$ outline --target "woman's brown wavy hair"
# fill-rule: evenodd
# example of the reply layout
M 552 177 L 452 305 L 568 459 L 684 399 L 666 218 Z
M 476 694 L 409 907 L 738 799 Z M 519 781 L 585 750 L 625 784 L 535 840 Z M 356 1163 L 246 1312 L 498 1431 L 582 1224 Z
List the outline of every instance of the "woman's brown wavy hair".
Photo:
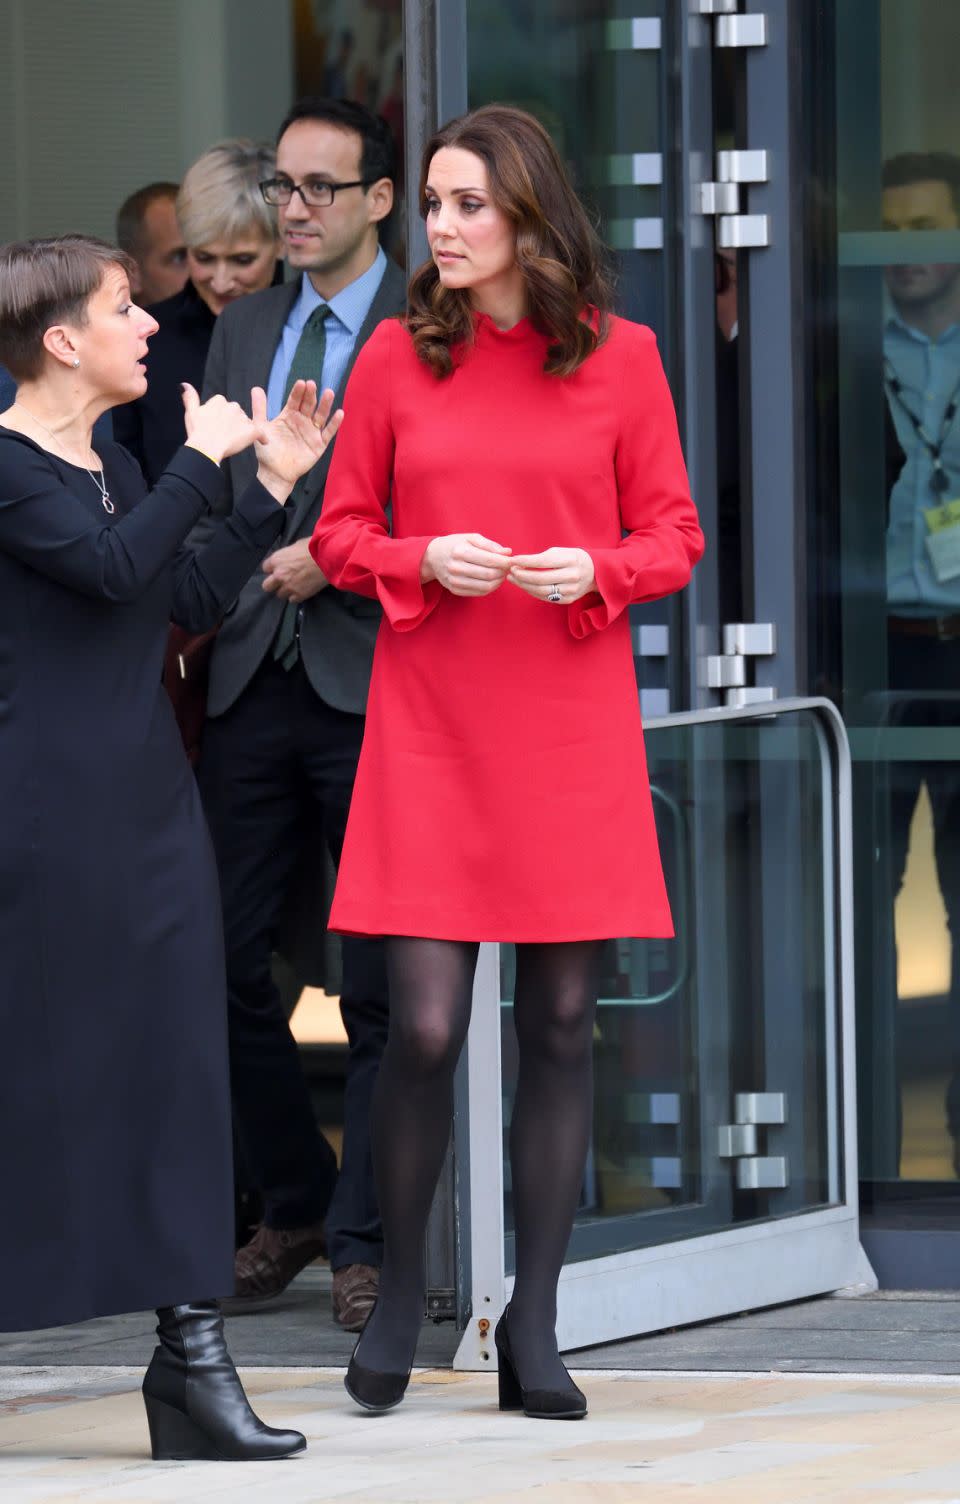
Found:
M 516 261 L 524 277 L 532 326 L 550 338 L 544 370 L 559 377 L 572 374 L 606 337 L 613 294 L 607 254 L 571 184 L 560 157 L 548 133 L 532 115 L 513 107 L 492 103 L 449 122 L 425 145 L 420 182 L 420 208 L 426 218 L 426 187 L 432 159 L 441 148 L 454 147 L 474 153 L 486 164 L 492 198 L 516 229 Z M 453 371 L 452 347 L 473 337 L 472 309 L 468 289 L 444 289 L 432 258 L 415 271 L 409 285 L 407 325 L 419 357 L 442 378 Z

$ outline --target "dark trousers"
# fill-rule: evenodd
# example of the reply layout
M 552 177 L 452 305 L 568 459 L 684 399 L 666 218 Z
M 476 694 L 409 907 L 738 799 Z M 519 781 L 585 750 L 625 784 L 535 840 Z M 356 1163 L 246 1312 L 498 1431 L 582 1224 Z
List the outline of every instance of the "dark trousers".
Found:
M 960 761 L 939 757 L 926 761 L 892 761 L 889 766 L 890 792 L 890 870 L 894 899 L 902 886 L 908 854 L 910 828 L 921 786 L 926 784 L 931 806 L 936 867 L 951 939 L 950 1036 L 943 1042 L 945 1059 L 950 1061 L 954 1075 L 947 1094 L 948 1129 L 955 1138 L 960 1137 L 960 907 Z M 960 728 L 960 638 L 947 641 L 905 634 L 892 629 L 889 636 L 889 685 L 897 694 L 890 719 L 892 725 L 907 728 Z
M 244 1163 L 264 1197 L 267 1225 L 292 1228 L 325 1217 L 332 1268 L 354 1263 L 381 1264 L 382 1235 L 373 1181 L 369 1123 L 371 1095 L 386 1038 L 388 1015 L 384 949 L 381 941 L 349 939 L 343 941 L 343 980 L 340 1006 L 349 1046 L 344 1105 L 344 1141 L 339 1178 L 334 1152 L 316 1125 L 297 1049 L 271 973 L 271 959 L 284 903 L 308 833 L 317 829 L 319 812 L 333 861 L 339 860 L 363 730 L 363 717 L 331 708 L 313 691 L 299 662 L 288 673 L 270 657 L 234 706 L 205 725 L 198 776 L 219 865 L 227 956 L 230 1056 L 235 1123 Z

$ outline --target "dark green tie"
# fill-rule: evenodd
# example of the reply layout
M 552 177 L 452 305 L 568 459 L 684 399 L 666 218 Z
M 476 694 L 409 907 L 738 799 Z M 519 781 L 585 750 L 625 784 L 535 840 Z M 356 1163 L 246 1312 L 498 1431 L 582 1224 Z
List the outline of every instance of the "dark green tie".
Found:
M 331 311 L 328 305 L 322 303 L 311 313 L 302 330 L 287 377 L 284 393 L 284 402 L 297 379 L 314 379 L 319 392 L 322 387 L 322 377 L 326 343 L 325 322 Z M 288 672 L 295 664 L 299 656 L 297 628 L 301 607 L 297 602 L 287 601 L 284 605 L 273 646 L 273 656 Z M 295 486 L 292 495 L 294 504 L 307 476 L 303 476 Z

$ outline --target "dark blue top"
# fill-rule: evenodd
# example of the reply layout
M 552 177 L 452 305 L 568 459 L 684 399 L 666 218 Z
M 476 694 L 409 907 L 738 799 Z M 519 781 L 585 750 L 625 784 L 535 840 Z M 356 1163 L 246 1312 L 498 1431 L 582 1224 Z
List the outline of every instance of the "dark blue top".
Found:
M 215 863 L 197 789 L 160 676 L 170 617 L 196 632 L 215 624 L 278 535 L 285 511 L 254 481 L 204 551 L 194 554 L 182 541 L 220 487 L 218 467 L 193 449 L 180 449 L 159 486 L 149 495 L 134 461 L 113 443 L 99 453 L 115 510 L 108 515 L 89 471 L 56 458 L 24 436 L 0 429 L 0 1010 L 0 1184 L 18 1215 L 7 1218 L 0 1253 L 0 1330 L 20 1330 L 187 1302 L 199 1291 L 225 1295 L 233 1286 L 232 1168 L 223 943 Z

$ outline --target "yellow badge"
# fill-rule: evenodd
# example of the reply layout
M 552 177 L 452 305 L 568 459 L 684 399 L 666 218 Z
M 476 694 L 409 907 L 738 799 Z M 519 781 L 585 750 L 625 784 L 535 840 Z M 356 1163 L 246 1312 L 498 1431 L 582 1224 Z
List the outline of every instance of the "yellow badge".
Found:
M 928 533 L 925 543 L 932 570 L 938 583 L 945 583 L 960 576 L 960 498 L 955 498 L 932 508 L 923 510 Z

